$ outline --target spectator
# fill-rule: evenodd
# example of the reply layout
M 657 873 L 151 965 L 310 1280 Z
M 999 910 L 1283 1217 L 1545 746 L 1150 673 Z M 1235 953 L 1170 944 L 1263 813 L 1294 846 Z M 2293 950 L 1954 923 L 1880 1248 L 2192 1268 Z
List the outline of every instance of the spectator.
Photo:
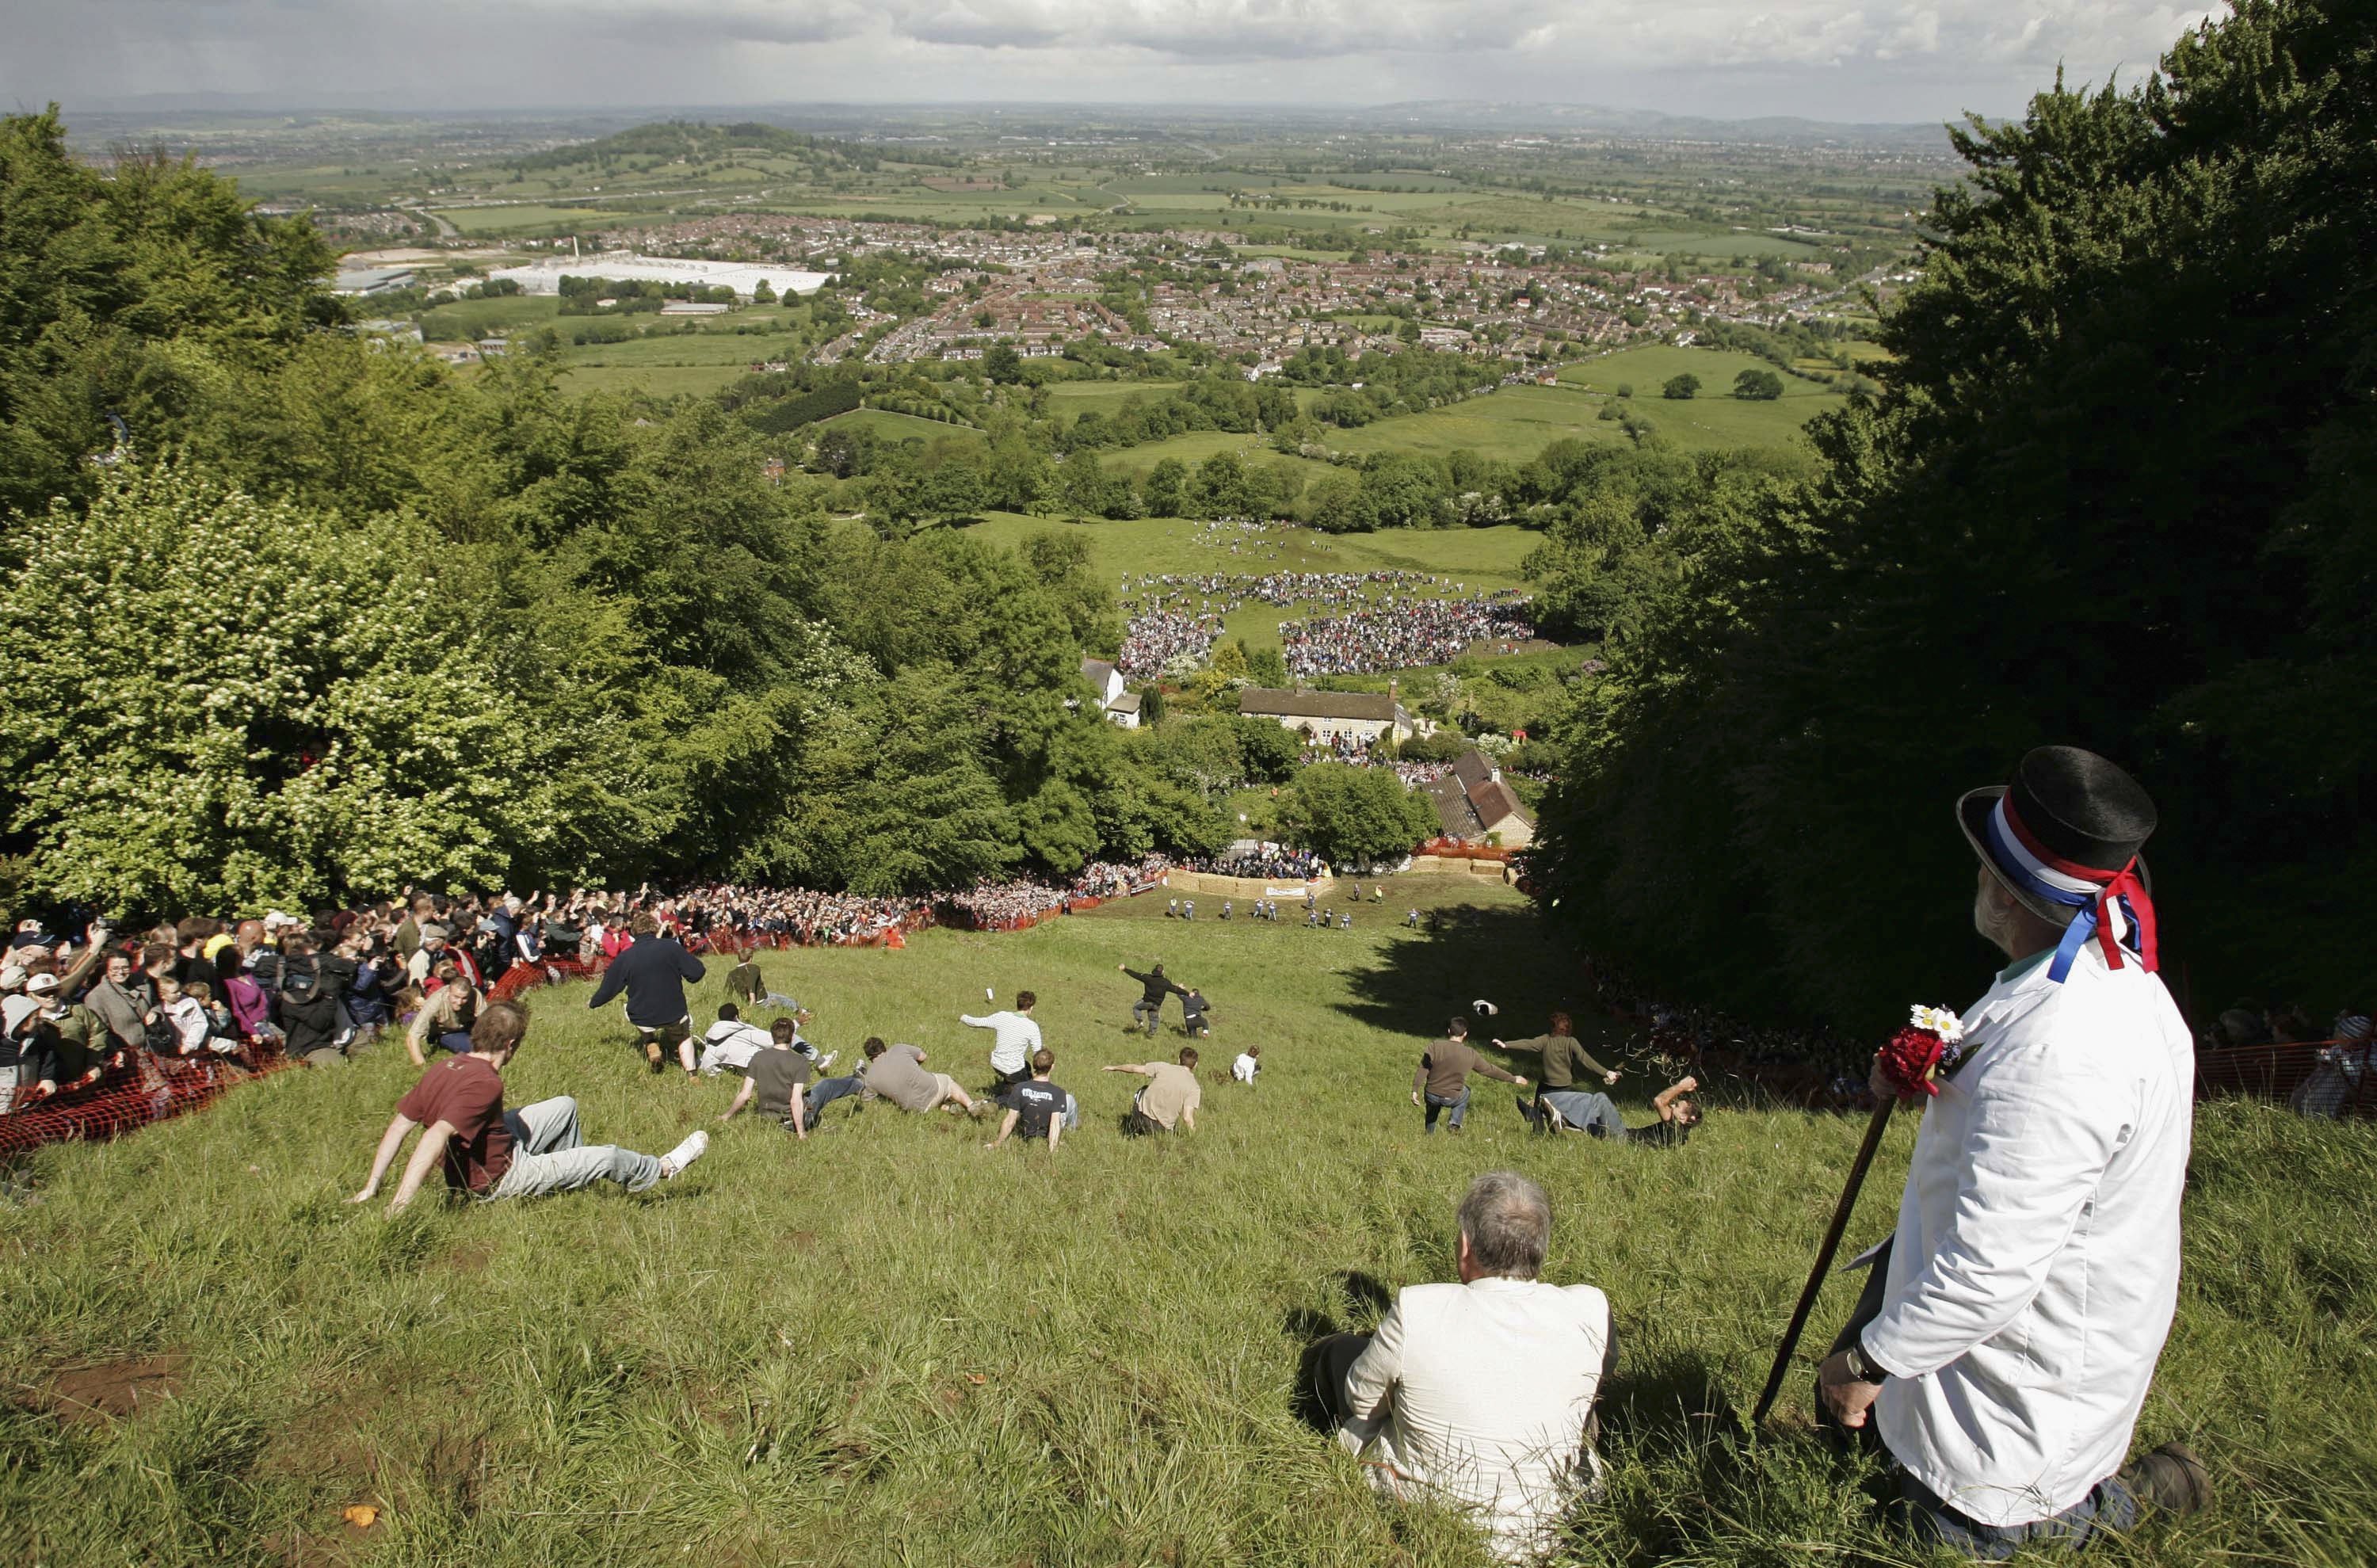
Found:
M 407 1035 L 407 1051 L 415 1065 L 427 1065 L 424 1047 L 459 1054 L 467 1054 L 479 1010 L 477 990 L 462 981 L 459 967 L 449 960 L 441 962 L 433 978 L 440 982 L 414 1014 Z
M 1007 1109 L 997 1136 L 985 1146 L 994 1150 L 1018 1131 L 1025 1143 L 1044 1141 L 1052 1152 L 1058 1146 L 1061 1132 L 1078 1124 L 1078 1110 L 1071 1095 L 1050 1081 L 1055 1058 L 1045 1047 L 1037 1048 L 1028 1062 L 1029 1079 L 1008 1086 L 999 1101 Z
M 1125 1136 L 1136 1137 L 1179 1129 L 1193 1132 L 1195 1113 L 1201 1103 L 1201 1090 L 1194 1072 L 1200 1057 L 1194 1047 L 1182 1047 L 1175 1064 L 1159 1061 L 1106 1066 L 1103 1071 L 1125 1072 L 1145 1077 L 1152 1081 L 1135 1095 L 1131 1109 L 1121 1125 Z
M 651 1071 L 663 1071 L 665 1050 L 674 1047 L 688 1081 L 697 1071 L 690 1038 L 690 1016 L 683 985 L 703 979 L 706 970 L 675 938 L 661 936 L 656 916 L 646 912 L 634 917 L 632 945 L 612 960 L 588 1006 L 596 1011 L 624 990 L 627 1022 L 637 1029 Z
M 978 1118 L 984 1111 L 949 1075 L 928 1070 L 926 1052 L 911 1044 L 893 1044 L 878 1051 L 870 1041 L 866 1087 L 871 1094 L 889 1100 L 904 1110 L 922 1114 L 942 1106 Z
M 988 1062 L 996 1077 L 996 1089 L 1003 1090 L 1023 1082 L 1030 1074 L 1032 1055 L 1044 1047 L 1040 1028 L 1030 1015 L 1036 1005 L 1036 995 L 1029 989 L 1017 993 L 1013 1011 L 1003 1010 L 982 1017 L 962 1013 L 960 1020 L 964 1025 L 993 1030 L 994 1041 Z
M 41 1006 L 38 1000 L 18 991 L 0 999 L 0 1115 L 22 1109 L 26 1104 L 55 1094 L 57 1087 L 55 1065 L 37 1023 Z
M 137 977 L 132 956 L 118 950 L 108 954 L 101 980 L 91 988 L 85 1001 L 108 1034 L 111 1050 L 127 1053 L 144 1051 L 149 1047 L 148 1024 L 159 1018 L 156 999 L 144 976 Z
M 657 1158 L 614 1145 L 585 1146 L 574 1098 L 560 1095 L 506 1113 L 500 1072 L 521 1047 L 529 1022 L 525 1007 L 508 1001 L 490 1004 L 474 1023 L 470 1051 L 436 1063 L 402 1099 L 383 1135 L 365 1184 L 350 1203 L 371 1202 L 406 1138 L 418 1127 L 422 1135 L 388 1206 L 391 1215 L 407 1207 L 432 1168 L 443 1166 L 448 1189 L 491 1200 L 537 1196 L 580 1189 L 608 1179 L 636 1192 L 680 1174 L 707 1149 L 708 1133 L 697 1129 L 667 1155 Z
M 281 987 L 276 1000 L 287 1054 L 317 1067 L 337 1065 L 346 1060 L 344 1044 L 349 1032 L 339 993 L 332 987 L 317 961 L 310 936 L 299 932 L 283 940 Z
M 2368 1012 L 2349 1010 L 2338 1016 L 2333 1026 L 2335 1043 L 2319 1051 L 2313 1072 L 2289 1095 L 2289 1107 L 2304 1117 L 2339 1119 L 2348 1107 L 2370 1095 L 2362 1083 L 2368 1071 L 2372 1035 L 2377 1033 Z
M 90 1009 L 67 999 L 68 991 L 54 973 L 30 976 L 24 992 L 42 1005 L 36 1024 L 51 1055 L 53 1073 L 58 1084 L 66 1089 L 99 1082 L 110 1052 L 107 1031 Z
M 1523 1087 L 1528 1085 L 1527 1078 L 1511 1073 L 1486 1059 L 1466 1043 L 1468 1029 L 1466 1021 L 1456 1016 L 1449 1021 L 1445 1038 L 1432 1044 L 1423 1054 L 1414 1082 L 1412 1104 L 1425 1107 L 1424 1132 L 1433 1133 L 1439 1115 L 1448 1112 L 1451 1132 L 1461 1131 L 1470 1098 L 1468 1077 L 1474 1071 Z
M 1318 1402 L 1344 1449 L 1383 1461 L 1371 1471 L 1376 1484 L 1393 1496 L 1439 1502 L 1467 1514 L 1485 1532 L 1497 1557 L 1509 1563 L 1534 1560 L 1550 1550 L 1559 1514 L 1597 1488 L 1594 1398 L 1616 1362 L 1616 1336 L 1607 1297 L 1593 1285 L 1554 1286 L 1538 1277 L 1551 1239 L 1551 1208 L 1541 1188 L 1517 1173 L 1497 1170 L 1474 1180 L 1458 1209 L 1457 1283 L 1406 1287 L 1372 1335 L 1340 1334 L 1320 1341 L 1308 1358 Z

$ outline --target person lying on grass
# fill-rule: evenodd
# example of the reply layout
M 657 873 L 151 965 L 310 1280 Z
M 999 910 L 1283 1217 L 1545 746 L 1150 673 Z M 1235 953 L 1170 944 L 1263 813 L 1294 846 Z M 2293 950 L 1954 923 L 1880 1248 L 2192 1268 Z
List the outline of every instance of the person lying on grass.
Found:
M 698 1129 L 666 1155 L 658 1158 L 614 1145 L 587 1146 L 582 1140 L 575 1099 L 561 1095 L 506 1112 L 500 1074 L 525 1039 L 528 1010 L 517 1001 L 496 1001 L 482 1009 L 472 1028 L 470 1051 L 435 1062 L 402 1099 L 381 1139 L 365 1186 L 348 1202 L 359 1204 L 372 1201 L 402 1144 L 417 1127 L 422 1134 L 388 1208 L 391 1215 L 408 1206 L 433 1167 L 443 1165 L 448 1189 L 488 1200 L 528 1197 L 577 1190 L 608 1179 L 638 1192 L 678 1175 L 707 1149 L 708 1133 Z
M 769 1044 L 754 1053 L 744 1066 L 745 1081 L 728 1109 L 718 1119 L 722 1122 L 730 1120 L 756 1099 L 760 1115 L 793 1131 L 800 1141 L 806 1141 L 811 1119 L 806 1092 L 812 1071 L 810 1060 L 795 1049 L 798 1030 L 793 1019 L 778 1018 L 766 1036 Z
M 1380 1489 L 1398 1497 L 1426 1497 L 1464 1511 L 1486 1530 L 1496 1554 L 1506 1562 L 1530 1561 L 1546 1550 L 1561 1512 L 1595 1484 L 1593 1401 L 1615 1360 L 1616 1338 L 1607 1295 L 1593 1285 L 1555 1286 L 1537 1278 L 1548 1248 L 1553 1215 L 1543 1190 L 1518 1173 L 1499 1170 L 1477 1177 L 1458 1207 L 1457 1284 L 1423 1284 L 1404 1288 L 1373 1334 L 1335 1334 L 1318 1342 L 1307 1355 L 1315 1404 L 1346 1451 L 1382 1461 L 1371 1473 Z
M 1052 1153 L 1058 1145 L 1062 1130 L 1078 1125 L 1078 1108 L 1072 1095 L 1050 1082 L 1055 1058 L 1045 1047 L 1036 1050 L 1029 1061 L 1029 1080 L 1009 1086 L 999 1097 L 1007 1111 L 997 1136 L 985 1146 L 996 1150 L 1018 1131 L 1025 1143 L 1044 1140 Z
M 941 1106 L 977 1118 L 986 1112 L 950 1075 L 927 1070 L 926 1051 L 913 1044 L 886 1045 L 871 1037 L 865 1047 L 867 1055 L 866 1089 L 872 1095 L 890 1101 L 904 1110 L 923 1114 Z
M 1698 1087 L 1696 1079 L 1688 1075 L 1654 1096 L 1655 1121 L 1641 1128 L 1628 1128 L 1613 1101 L 1604 1093 L 1569 1093 L 1534 1104 L 1522 1097 L 1518 1103 L 1522 1113 L 1538 1132 L 1557 1132 L 1564 1127 L 1583 1131 L 1592 1135 L 1652 1147 L 1670 1148 L 1683 1145 L 1702 1119 L 1701 1106 L 1690 1097 Z
M 1173 1130 L 1177 1126 L 1193 1132 L 1195 1113 L 1201 1102 L 1201 1089 L 1194 1074 L 1200 1056 L 1193 1047 L 1183 1047 L 1175 1064 L 1157 1061 L 1106 1066 L 1102 1071 L 1133 1073 L 1152 1080 L 1136 1095 L 1122 1129 L 1126 1136 L 1142 1136 Z

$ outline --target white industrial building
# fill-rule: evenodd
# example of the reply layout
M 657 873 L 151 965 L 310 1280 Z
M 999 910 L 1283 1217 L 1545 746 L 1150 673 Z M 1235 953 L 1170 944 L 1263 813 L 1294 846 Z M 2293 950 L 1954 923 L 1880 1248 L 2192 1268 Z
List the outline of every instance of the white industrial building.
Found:
M 642 256 L 636 252 L 615 251 L 543 259 L 527 265 L 495 269 L 490 277 L 517 281 L 526 294 L 557 295 L 563 275 L 614 280 L 730 287 L 741 298 L 748 299 L 763 280 L 779 294 L 813 293 L 834 275 L 801 270 L 783 266 Z

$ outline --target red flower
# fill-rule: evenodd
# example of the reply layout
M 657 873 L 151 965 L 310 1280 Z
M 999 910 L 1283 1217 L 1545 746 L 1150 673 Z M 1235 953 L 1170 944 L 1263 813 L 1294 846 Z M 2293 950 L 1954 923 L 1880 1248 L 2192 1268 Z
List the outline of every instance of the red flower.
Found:
M 1877 1062 L 1883 1077 L 1894 1086 L 1901 1100 L 1911 1100 L 1918 1095 L 1936 1095 L 1939 1090 L 1931 1076 L 1944 1056 L 1945 1045 L 1940 1034 L 1905 1025 L 1895 1032 L 1880 1050 Z

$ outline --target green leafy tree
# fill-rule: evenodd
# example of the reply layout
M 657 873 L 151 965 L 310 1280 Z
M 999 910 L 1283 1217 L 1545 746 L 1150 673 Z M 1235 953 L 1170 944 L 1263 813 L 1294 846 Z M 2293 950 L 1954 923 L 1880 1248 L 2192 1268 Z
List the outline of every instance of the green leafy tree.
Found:
M 1782 398 L 1784 388 L 1781 377 L 1772 370 L 1750 368 L 1738 373 L 1734 382 L 1733 394 L 1737 399 L 1747 401 L 1774 401 Z
M 1689 401 L 1697 395 L 1702 384 L 1696 375 L 1687 372 L 1669 378 L 1662 386 L 1662 397 L 1671 401 Z
M 420 526 L 385 518 L 363 528 L 286 504 L 267 505 L 178 467 L 139 467 L 107 475 L 88 514 L 60 502 L 21 532 L 25 563 L 0 592 L 0 678 L 12 697 L 0 752 L 14 787 L 9 830 L 29 844 L 30 881 L 46 892 L 117 911 L 309 905 L 328 896 L 444 880 L 494 882 L 555 829 L 536 779 L 524 773 L 520 712 L 500 690 L 472 623 L 467 589 L 431 574 L 436 552 Z
M 1934 195 L 1920 276 L 1883 323 L 1880 393 L 1813 425 L 1822 474 L 1777 494 L 1712 541 L 1685 591 L 1665 594 L 1559 731 L 1570 761 L 1546 807 L 1532 873 L 1550 909 L 1651 984 L 1743 1011 L 1883 1025 L 1908 995 L 1951 994 L 1972 982 L 1971 857 L 1960 835 L 1921 822 L 1962 789 L 2000 779 L 2031 745 L 2078 740 L 2130 767 L 2157 798 L 2162 825 L 2151 848 L 2168 974 L 2181 964 L 2197 994 L 2347 998 L 2365 983 L 2365 952 L 2337 932 L 2322 892 L 2377 875 L 2365 807 L 2377 784 L 2377 651 L 2367 495 L 2377 479 L 2376 316 L 2366 262 L 2377 242 L 2377 100 L 2367 92 L 2377 17 L 2319 0 L 2255 0 L 2183 37 L 2138 88 L 2042 91 L 2017 123 L 1971 123 L 1953 133 L 1969 177 Z M 1859 906 L 1893 911 L 1887 966 L 1872 964 L 1872 926 L 1841 914 L 1839 867 L 1863 868 Z
M 1285 803 L 1284 820 L 1296 839 L 1336 867 L 1359 868 L 1399 857 L 1432 835 L 1438 824 L 1435 811 L 1425 796 L 1407 788 L 1393 771 L 1330 762 L 1307 767 L 1297 776 Z
M 1266 688 L 1282 688 L 1287 686 L 1289 676 L 1284 654 L 1278 648 L 1266 647 L 1248 651 L 1248 672 L 1250 684 Z
M 996 385 L 1012 385 L 1023 379 L 1023 365 L 1021 357 L 1011 344 L 997 343 L 986 349 L 981 361 L 985 377 Z
M 1158 461 L 1146 476 L 1143 488 L 1145 512 L 1150 518 L 1184 515 L 1188 470 L 1179 459 L 1166 458 Z

